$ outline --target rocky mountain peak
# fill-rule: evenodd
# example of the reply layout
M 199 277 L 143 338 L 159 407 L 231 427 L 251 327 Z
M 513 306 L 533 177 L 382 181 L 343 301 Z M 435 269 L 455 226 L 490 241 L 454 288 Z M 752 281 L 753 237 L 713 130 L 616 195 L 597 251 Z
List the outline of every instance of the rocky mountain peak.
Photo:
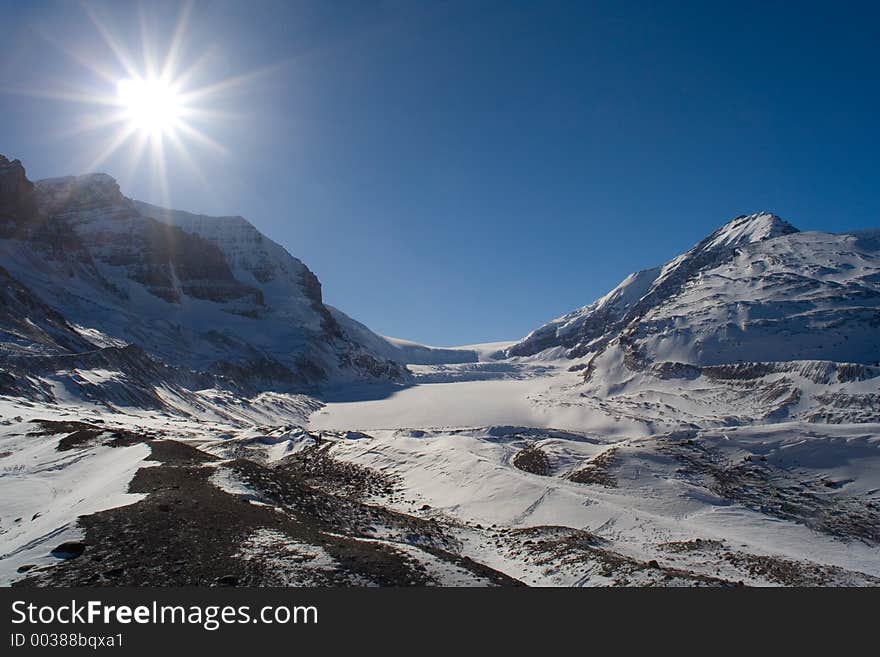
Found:
M 33 185 L 26 175 L 25 169 L 19 160 L 11 160 L 0 154 L 0 222 L 12 219 L 26 219 L 33 215 L 36 210 L 36 202 Z
M 112 206 L 129 205 L 128 200 L 122 195 L 117 181 L 106 173 L 94 173 L 78 176 L 70 176 L 40 180 L 36 184 L 41 209 L 49 215 L 72 212 L 95 210 Z
M 734 248 L 747 244 L 775 238 L 780 236 L 800 232 L 797 228 L 772 213 L 762 212 L 737 217 L 725 224 L 715 231 L 701 244 L 705 249 L 721 247 Z

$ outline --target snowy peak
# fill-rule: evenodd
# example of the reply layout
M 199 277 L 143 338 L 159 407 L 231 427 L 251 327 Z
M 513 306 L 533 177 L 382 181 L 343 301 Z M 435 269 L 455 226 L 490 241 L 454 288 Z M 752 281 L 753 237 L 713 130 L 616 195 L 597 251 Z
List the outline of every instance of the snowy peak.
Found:
M 768 213 L 759 213 L 737 217 L 722 226 L 688 251 L 672 260 L 662 267 L 651 289 L 655 302 L 658 292 L 662 296 L 697 272 L 716 265 L 733 256 L 737 249 L 785 235 L 797 233 L 798 229 L 775 215 Z
M 780 236 L 799 232 L 797 228 L 773 214 L 769 213 L 759 213 L 737 217 L 714 232 L 701 244 L 704 250 L 718 248 L 737 248 L 752 243 L 775 238 Z
M 733 257 L 737 249 L 755 243 L 798 232 L 796 228 L 775 215 L 768 213 L 758 213 L 737 217 L 719 228 L 688 251 L 663 265 L 631 274 L 615 288 L 594 302 L 552 321 L 533 332 L 507 350 L 510 356 L 530 356 L 554 347 L 563 347 L 571 358 L 583 356 L 595 348 L 600 348 L 605 339 L 631 321 L 678 292 L 688 281 L 700 272 Z

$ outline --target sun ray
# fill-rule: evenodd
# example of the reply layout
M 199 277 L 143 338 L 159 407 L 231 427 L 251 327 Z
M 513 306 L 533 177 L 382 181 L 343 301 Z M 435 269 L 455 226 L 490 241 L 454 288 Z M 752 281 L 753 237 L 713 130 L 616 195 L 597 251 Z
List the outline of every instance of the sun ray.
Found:
M 150 33 L 146 15 L 144 11 L 144 4 L 138 4 L 138 19 L 140 31 L 141 43 L 141 50 L 144 62 L 145 76 L 148 79 L 157 79 L 157 72 L 156 59 L 153 48 L 154 40 Z
M 190 80 L 202 69 L 206 67 L 210 59 L 216 55 L 216 48 L 211 47 L 194 60 L 194 62 L 181 71 L 175 74 L 173 71 L 167 75 L 174 78 L 174 82 L 182 88 L 186 88 L 189 84 Z
M 192 7 L 192 0 L 187 0 L 182 6 L 175 27 L 174 31 L 159 77 L 164 80 L 171 80 L 175 71 L 180 54 Z M 179 77 L 176 81 L 180 81 Z
M 134 144 L 131 149 L 124 175 L 128 179 L 133 178 L 135 171 L 143 158 L 149 138 L 149 136 L 143 133 L 139 133 L 134 138 Z
M 135 132 L 136 128 L 131 125 L 125 125 L 118 129 L 116 133 L 110 140 L 108 144 L 94 159 L 85 169 L 87 171 L 93 171 L 116 152 Z
M 132 58 L 125 48 L 119 43 L 110 30 L 101 20 L 97 14 L 87 2 L 83 1 L 81 5 L 106 45 L 111 49 L 120 64 L 125 70 L 129 77 L 133 77 L 137 75 L 137 70 Z
M 126 121 L 127 117 L 125 113 L 121 111 L 105 114 L 99 117 L 93 116 L 88 116 L 82 119 L 76 124 L 64 130 L 59 131 L 55 134 L 59 137 L 69 137 L 97 131 L 122 122 Z
M 116 100 L 108 94 L 79 91 L 66 91 L 58 89 L 55 90 L 42 87 L 0 87 L 0 92 L 38 98 L 93 105 L 100 105 L 113 106 L 118 104 Z
M 219 143 L 212 139 L 196 128 L 183 121 L 179 121 L 174 124 L 174 128 L 185 133 L 191 138 L 205 146 L 209 147 L 218 153 L 224 156 L 228 155 L 228 151 Z
M 197 121 L 220 120 L 228 121 L 241 119 L 247 116 L 246 112 L 181 106 L 178 113 L 178 117 L 182 119 L 192 119 Z
M 153 155 L 154 175 L 154 181 L 158 184 L 161 203 L 164 207 L 170 207 L 170 197 L 164 148 L 164 140 L 161 134 L 153 134 L 150 138 Z
M 208 98 L 208 97 L 233 90 L 238 87 L 243 87 L 248 84 L 255 82 L 261 78 L 267 78 L 277 73 L 280 68 L 286 66 L 289 62 L 285 61 L 276 63 L 242 74 L 230 77 L 215 83 L 198 88 L 181 94 L 181 99 L 188 103 Z
M 174 130 L 168 136 L 171 144 L 174 148 L 179 157 L 183 160 L 189 170 L 199 181 L 203 185 L 207 188 L 211 188 L 211 185 L 187 149 L 184 143 Z
M 58 50 L 68 57 L 107 82 L 113 83 L 118 76 L 118 72 L 104 62 L 98 61 L 79 52 L 73 47 L 64 44 L 61 39 L 49 35 L 41 29 L 36 32 L 42 37 L 46 44 Z

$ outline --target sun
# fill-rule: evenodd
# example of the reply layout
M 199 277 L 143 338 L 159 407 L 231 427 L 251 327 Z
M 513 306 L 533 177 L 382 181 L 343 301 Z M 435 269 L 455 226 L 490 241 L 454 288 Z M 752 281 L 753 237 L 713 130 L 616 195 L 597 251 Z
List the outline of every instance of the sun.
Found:
M 144 134 L 152 136 L 169 134 L 178 124 L 181 119 L 183 111 L 181 98 L 174 86 L 158 79 L 150 80 L 126 78 L 117 82 L 117 99 L 131 128 Z
M 82 40 L 57 39 L 52 42 L 75 64 L 85 69 L 84 74 L 25 89 L 20 93 L 81 105 L 80 110 L 69 113 L 70 126 L 60 134 L 65 137 L 94 136 L 93 147 L 78 150 L 85 161 L 76 168 L 94 172 L 111 157 L 124 153 L 124 161 L 116 161 L 124 178 L 146 169 L 163 202 L 168 202 L 169 165 L 179 171 L 182 166 L 208 187 L 211 183 L 202 170 L 201 161 L 230 155 L 222 140 L 211 136 L 246 117 L 246 108 L 236 104 L 252 83 L 264 83 L 284 62 L 229 76 L 219 62 L 222 48 L 187 34 L 194 2 L 183 1 L 175 21 L 160 10 L 150 14 L 146 4 L 135 25 L 140 34 L 140 47 L 130 25 L 119 30 L 110 24 L 108 15 L 94 9 L 84 0 L 81 6 L 97 34 Z

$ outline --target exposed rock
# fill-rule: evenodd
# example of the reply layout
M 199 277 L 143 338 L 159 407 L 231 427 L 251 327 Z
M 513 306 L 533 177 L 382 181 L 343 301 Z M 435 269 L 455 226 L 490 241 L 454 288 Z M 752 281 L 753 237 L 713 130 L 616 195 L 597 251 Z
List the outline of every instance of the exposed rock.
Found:
M 52 556 L 62 559 L 74 559 L 82 555 L 86 549 L 86 545 L 81 542 L 66 542 L 59 545 L 51 551 Z
M 546 476 L 551 473 L 551 467 L 549 458 L 546 453 L 533 443 L 517 452 L 512 461 L 514 466 L 523 471 L 539 475 Z

